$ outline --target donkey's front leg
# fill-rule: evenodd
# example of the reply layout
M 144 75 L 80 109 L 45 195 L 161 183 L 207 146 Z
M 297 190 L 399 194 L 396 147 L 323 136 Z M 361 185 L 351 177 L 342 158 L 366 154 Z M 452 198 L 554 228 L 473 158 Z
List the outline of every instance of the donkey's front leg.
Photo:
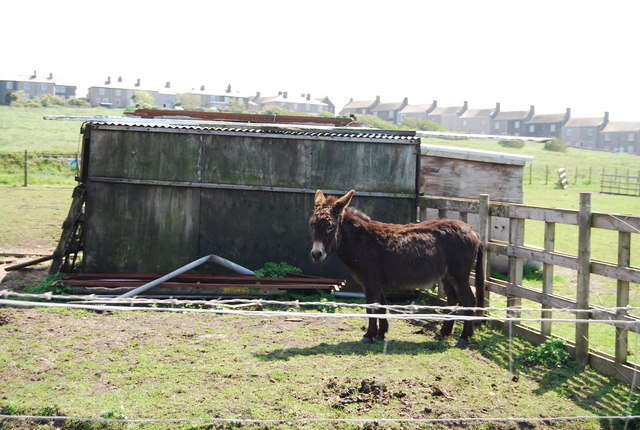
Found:
M 378 322 L 376 318 L 368 318 L 368 327 L 361 341 L 363 343 L 374 343 L 378 333 Z M 365 286 L 365 293 L 367 305 L 373 303 L 378 295 L 373 292 L 369 286 Z M 366 309 L 367 314 L 375 314 L 377 310 L 370 309 Z

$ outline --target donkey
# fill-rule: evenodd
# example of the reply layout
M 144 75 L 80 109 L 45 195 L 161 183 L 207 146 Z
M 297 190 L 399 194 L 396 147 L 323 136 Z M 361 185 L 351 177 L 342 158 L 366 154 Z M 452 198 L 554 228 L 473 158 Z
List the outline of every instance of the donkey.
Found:
M 466 307 L 483 306 L 484 298 L 484 276 L 482 262 L 483 247 L 478 234 L 467 224 L 458 220 L 440 219 L 404 225 L 376 222 L 362 212 L 348 206 L 356 190 L 351 190 L 341 197 L 327 196 L 318 189 L 315 194 L 314 209 L 309 221 L 313 243 L 310 253 L 313 263 L 323 263 L 329 255 L 335 253 L 350 270 L 354 279 L 364 290 L 367 303 L 387 304 L 384 293 L 384 287 L 394 288 L 427 288 L 437 281 L 442 283 L 447 299 L 447 305 L 461 305 Z M 369 318 L 368 328 L 362 339 L 363 343 L 371 343 L 377 340 L 383 340 L 388 330 L 388 319 Z M 473 322 L 465 321 L 458 345 L 464 347 L 473 333 Z M 475 260 L 477 301 L 469 285 L 470 273 Z M 453 319 L 444 322 L 440 332 L 441 338 L 450 335 L 453 328 Z M 386 313 L 386 309 L 371 310 L 366 313 Z M 464 311 L 465 315 L 472 315 L 472 311 Z

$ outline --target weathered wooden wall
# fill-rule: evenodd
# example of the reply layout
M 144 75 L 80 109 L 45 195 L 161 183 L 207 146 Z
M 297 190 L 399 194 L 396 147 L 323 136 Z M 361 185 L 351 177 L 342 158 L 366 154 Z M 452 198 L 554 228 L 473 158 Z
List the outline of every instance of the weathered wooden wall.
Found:
M 322 266 L 312 265 L 309 260 L 310 237 L 307 222 L 311 212 L 314 189 L 333 190 L 356 189 L 359 193 L 352 203 L 375 218 L 388 222 L 407 223 L 416 219 L 416 190 L 417 144 L 411 143 L 330 139 L 207 132 L 199 130 L 124 129 L 120 127 L 92 126 L 86 149 L 87 219 L 83 270 L 90 272 L 164 272 L 209 253 L 218 254 L 251 268 L 257 268 L 267 261 L 285 261 L 300 267 L 307 273 L 323 275 L 344 275 L 345 271 L 335 258 Z

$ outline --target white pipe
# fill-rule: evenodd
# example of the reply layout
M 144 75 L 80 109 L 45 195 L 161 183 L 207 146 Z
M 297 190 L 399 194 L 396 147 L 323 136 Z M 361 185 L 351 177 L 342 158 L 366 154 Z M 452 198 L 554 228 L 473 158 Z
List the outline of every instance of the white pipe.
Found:
M 214 262 L 238 273 L 246 275 L 255 275 L 254 272 L 246 268 L 221 257 L 212 254 L 202 257 L 163 276 L 138 287 L 115 298 L 128 298 L 139 294 L 170 279 L 207 262 L 210 261 Z

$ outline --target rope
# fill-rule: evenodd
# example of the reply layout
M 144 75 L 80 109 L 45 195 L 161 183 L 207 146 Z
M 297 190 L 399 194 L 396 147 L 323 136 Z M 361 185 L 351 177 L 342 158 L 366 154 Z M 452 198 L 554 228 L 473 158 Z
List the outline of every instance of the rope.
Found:
M 453 306 L 419 305 L 412 304 L 406 305 L 383 305 L 376 303 L 369 304 L 340 302 L 284 301 L 257 299 L 222 299 L 200 300 L 160 299 L 138 298 L 129 298 L 121 299 L 101 297 L 94 295 L 56 295 L 49 292 L 45 293 L 20 293 L 4 289 L 0 291 L 0 296 L 6 297 L 36 298 L 48 300 L 76 300 L 86 302 L 86 304 L 147 304 L 170 305 L 174 306 L 187 304 L 192 305 L 200 305 L 212 307 L 222 306 L 233 309 L 245 307 L 275 305 L 299 307 L 310 306 L 324 306 L 332 308 L 344 307 L 349 308 L 376 309 L 385 309 L 391 311 L 399 311 L 404 310 L 416 312 L 423 310 L 468 311 L 507 312 L 515 311 L 520 312 L 540 312 L 542 308 L 498 307 L 471 307 Z M 640 306 L 626 306 L 622 307 L 601 307 L 589 309 L 561 308 L 545 308 L 544 311 L 555 312 L 578 313 L 594 313 L 598 312 L 624 310 L 628 311 L 640 310 Z
M 79 309 L 99 311 L 137 311 L 224 314 L 261 317 L 295 317 L 318 318 L 350 318 L 410 320 L 444 321 L 448 320 L 459 321 L 492 321 L 535 322 L 546 321 L 576 323 L 600 323 L 622 325 L 636 325 L 637 321 L 606 319 L 581 319 L 547 318 L 499 317 L 446 314 L 376 314 L 354 313 L 324 313 L 281 311 L 258 311 L 227 309 L 164 308 L 154 307 L 119 306 L 83 304 L 34 302 L 0 299 L 0 306 L 20 308 L 38 308 L 36 307 Z
M 631 421 L 640 419 L 640 415 L 632 415 L 596 416 L 588 415 L 582 416 L 544 417 L 481 417 L 439 418 L 321 418 L 273 419 L 211 418 L 198 417 L 190 418 L 173 418 L 161 419 L 157 418 L 143 419 L 111 418 L 58 416 L 8 415 L 0 415 L 0 423 L 4 420 L 24 421 L 28 420 L 47 421 L 68 421 L 110 423 L 130 423 L 134 424 L 155 423 L 178 423 L 197 422 L 220 423 L 257 424 L 294 424 L 317 423 L 426 423 L 465 423 L 512 422 L 540 422 L 544 423 L 551 422 L 589 420 L 620 420 Z

